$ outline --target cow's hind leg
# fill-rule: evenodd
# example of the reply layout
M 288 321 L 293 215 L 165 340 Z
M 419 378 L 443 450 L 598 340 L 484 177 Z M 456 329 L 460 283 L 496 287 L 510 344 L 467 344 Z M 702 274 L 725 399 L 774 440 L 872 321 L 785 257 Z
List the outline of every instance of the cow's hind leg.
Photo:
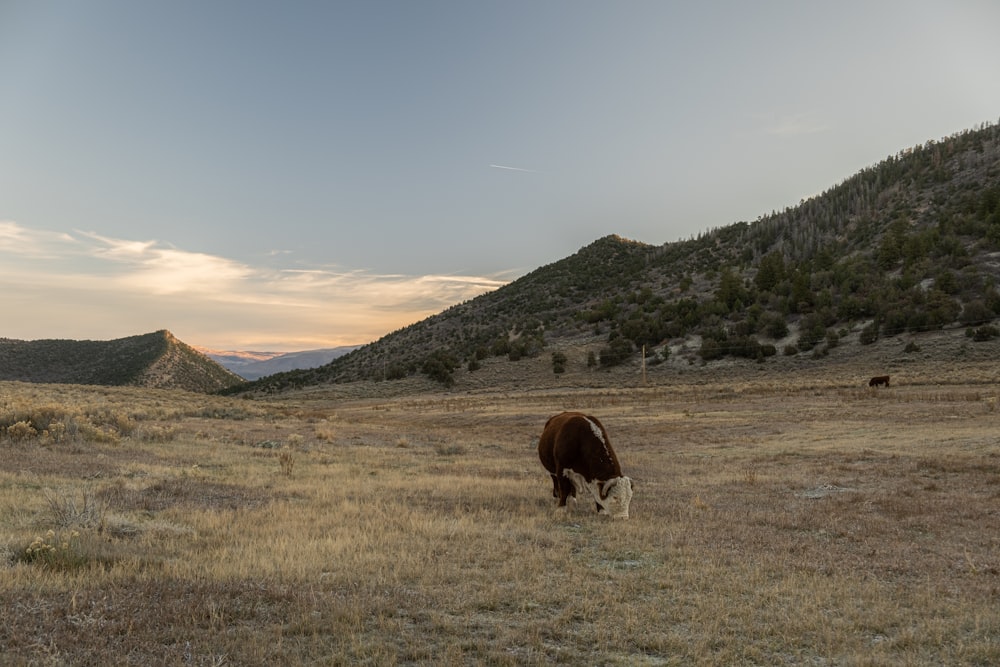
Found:
M 563 470 L 557 467 L 557 471 L 554 480 L 558 489 L 559 507 L 566 507 L 566 502 L 568 497 L 576 495 L 576 488 L 572 481 L 563 475 Z

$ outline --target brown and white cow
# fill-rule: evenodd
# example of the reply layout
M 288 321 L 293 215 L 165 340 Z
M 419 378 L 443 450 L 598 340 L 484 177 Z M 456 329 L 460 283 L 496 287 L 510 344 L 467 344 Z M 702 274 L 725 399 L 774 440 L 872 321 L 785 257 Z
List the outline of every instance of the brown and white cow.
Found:
M 564 412 L 549 418 L 540 437 L 538 447 L 539 458 L 553 480 L 553 496 L 558 498 L 558 507 L 565 507 L 567 498 L 588 489 L 595 500 L 598 512 L 607 514 L 615 518 L 628 518 L 630 502 L 633 494 L 631 478 L 622 475 L 621 467 L 604 428 L 597 418 L 577 412 Z

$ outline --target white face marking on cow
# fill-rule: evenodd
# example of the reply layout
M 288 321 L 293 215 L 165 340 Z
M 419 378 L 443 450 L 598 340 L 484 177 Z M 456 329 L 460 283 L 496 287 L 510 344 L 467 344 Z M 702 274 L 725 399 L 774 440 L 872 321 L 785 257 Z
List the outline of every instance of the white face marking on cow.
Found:
M 630 504 L 633 494 L 631 479 L 627 477 L 619 477 L 607 482 L 607 490 L 605 499 L 602 506 L 607 513 L 614 518 L 629 518 L 629 510 Z
M 577 495 L 581 495 L 584 490 L 588 490 L 601 509 L 601 513 L 605 513 L 614 518 L 629 518 L 629 508 L 633 493 L 631 479 L 627 477 L 616 477 L 603 483 L 606 489 L 605 497 L 601 499 L 601 492 L 602 482 L 596 479 L 589 482 L 582 475 L 571 469 L 563 469 L 563 475 L 572 481 L 577 490 Z

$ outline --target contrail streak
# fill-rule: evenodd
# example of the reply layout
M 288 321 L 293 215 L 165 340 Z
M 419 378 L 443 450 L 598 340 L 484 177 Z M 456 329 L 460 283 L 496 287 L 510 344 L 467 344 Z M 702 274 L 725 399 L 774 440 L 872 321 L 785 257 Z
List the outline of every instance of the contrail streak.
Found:
M 534 173 L 538 173 L 538 171 L 533 169 L 529 169 L 509 166 L 500 165 L 496 164 L 490 164 L 489 167 L 499 169 L 518 171 L 523 172 Z

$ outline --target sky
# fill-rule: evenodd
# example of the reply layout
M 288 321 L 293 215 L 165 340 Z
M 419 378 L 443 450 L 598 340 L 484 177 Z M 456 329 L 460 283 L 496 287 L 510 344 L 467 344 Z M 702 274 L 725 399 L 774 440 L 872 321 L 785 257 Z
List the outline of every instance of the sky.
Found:
M 0 0 L 0 338 L 104 340 L 168 329 L 187 344 L 222 350 L 290 351 L 366 343 L 565 257 L 609 233 L 658 245 L 796 205 L 900 150 L 1000 119 L 1000 4 L 994 0 L 804 1 L 475 0 L 256 1 Z

